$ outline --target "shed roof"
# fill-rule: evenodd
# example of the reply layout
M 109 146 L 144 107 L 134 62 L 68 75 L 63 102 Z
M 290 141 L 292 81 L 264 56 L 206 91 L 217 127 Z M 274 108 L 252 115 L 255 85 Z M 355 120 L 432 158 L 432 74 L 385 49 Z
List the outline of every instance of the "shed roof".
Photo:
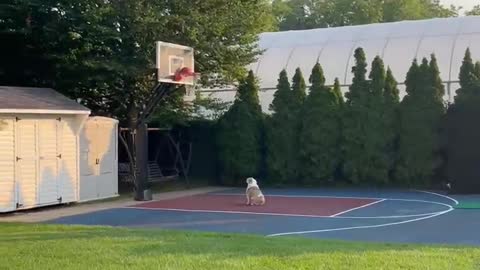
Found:
M 15 87 L 11 86 L 0 86 L 0 113 L 38 113 L 49 114 L 53 113 L 60 114 L 89 114 L 90 110 L 85 107 L 50 88 Z

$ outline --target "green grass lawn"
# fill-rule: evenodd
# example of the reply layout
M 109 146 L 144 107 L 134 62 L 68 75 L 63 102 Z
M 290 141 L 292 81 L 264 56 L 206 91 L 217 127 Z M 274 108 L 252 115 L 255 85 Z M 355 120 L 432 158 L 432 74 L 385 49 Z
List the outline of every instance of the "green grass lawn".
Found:
M 263 269 L 281 270 L 286 269 L 460 269 L 480 269 L 480 248 L 433 246 L 353 243 L 301 239 L 269 238 L 255 236 L 176 232 L 159 230 L 136 230 L 99 227 L 6 224 L 0 224 L 0 269 L 180 269 L 196 270 L 201 269 L 246 269 L 250 270 Z

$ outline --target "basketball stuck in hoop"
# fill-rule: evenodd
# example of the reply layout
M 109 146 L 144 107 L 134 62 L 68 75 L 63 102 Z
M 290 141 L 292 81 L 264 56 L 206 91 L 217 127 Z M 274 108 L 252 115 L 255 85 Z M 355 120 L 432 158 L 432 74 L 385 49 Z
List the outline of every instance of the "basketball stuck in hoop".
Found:
M 181 82 L 187 78 L 191 80 L 194 84 L 186 84 L 184 85 L 185 91 L 185 93 L 183 97 L 184 102 L 188 103 L 192 103 L 195 99 L 196 98 L 195 91 L 196 82 L 198 78 L 199 74 L 200 73 L 196 73 L 188 67 L 184 67 L 180 69 L 173 75 L 173 80 L 177 82 Z
M 157 59 L 158 81 L 166 83 L 184 85 L 185 90 L 184 101 L 191 104 L 195 99 L 195 86 L 200 74 L 195 72 L 194 63 L 194 52 L 193 48 L 186 46 L 163 42 L 157 42 Z

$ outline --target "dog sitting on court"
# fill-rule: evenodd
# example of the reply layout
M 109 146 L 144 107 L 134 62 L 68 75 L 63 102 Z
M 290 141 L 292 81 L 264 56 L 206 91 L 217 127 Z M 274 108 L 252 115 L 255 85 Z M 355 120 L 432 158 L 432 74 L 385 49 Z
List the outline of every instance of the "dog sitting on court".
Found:
M 250 206 L 257 205 L 264 205 L 266 201 L 264 196 L 259 187 L 256 180 L 252 177 L 248 177 L 250 178 L 247 178 L 246 182 L 248 185 L 246 189 L 247 205 L 252 205 Z

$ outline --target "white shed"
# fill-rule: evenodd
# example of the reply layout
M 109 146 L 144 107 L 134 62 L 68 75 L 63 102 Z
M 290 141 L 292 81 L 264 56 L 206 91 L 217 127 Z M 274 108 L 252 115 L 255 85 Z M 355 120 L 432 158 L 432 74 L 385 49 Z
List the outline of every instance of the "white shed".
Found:
M 0 212 L 6 212 L 37 207 L 78 201 L 79 166 L 78 135 L 85 121 L 90 113 L 88 109 L 51 89 L 0 86 Z
M 79 202 L 88 201 L 113 197 L 118 196 L 118 121 L 112 118 L 98 117 L 90 117 L 86 122 L 80 136 L 80 165 Z

